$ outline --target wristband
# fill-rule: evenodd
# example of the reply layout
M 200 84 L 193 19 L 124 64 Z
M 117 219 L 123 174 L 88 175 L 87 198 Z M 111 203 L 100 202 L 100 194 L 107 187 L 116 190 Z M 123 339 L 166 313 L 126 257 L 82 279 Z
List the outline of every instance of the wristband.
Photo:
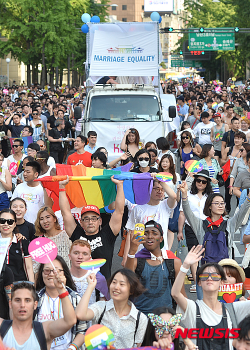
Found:
M 135 255 L 128 254 L 127 256 L 132 259 L 135 258 Z
M 59 298 L 62 299 L 69 295 L 69 292 L 67 291 L 59 295 Z
M 59 187 L 59 192 L 66 192 L 66 189 L 65 188 L 61 189 Z
M 234 186 L 228 186 L 228 188 L 229 188 Z
M 186 268 L 182 265 L 181 264 L 180 271 L 182 272 L 186 274 L 187 274 L 187 273 L 189 270 L 189 268 Z
M 68 348 L 72 350 L 78 350 L 78 347 L 75 343 L 71 343 L 69 347 Z
M 182 199 L 186 200 L 188 197 L 182 197 Z

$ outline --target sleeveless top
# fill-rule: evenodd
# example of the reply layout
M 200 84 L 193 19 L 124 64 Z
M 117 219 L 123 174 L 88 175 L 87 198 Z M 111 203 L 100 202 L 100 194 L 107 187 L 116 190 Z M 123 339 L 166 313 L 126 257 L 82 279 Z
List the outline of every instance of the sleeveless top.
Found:
M 45 173 L 41 175 L 40 174 L 38 178 L 42 178 L 46 176 L 50 176 L 50 173 L 53 168 L 54 167 L 50 166 L 46 173 Z
M 224 133 L 225 133 L 225 124 L 222 124 L 222 127 L 218 130 L 215 124 L 213 131 L 214 129 L 214 139 L 217 140 L 213 142 L 214 150 L 221 151 L 222 138 Z
M 191 152 L 187 153 L 184 152 L 182 148 L 181 150 L 181 159 L 184 163 L 185 165 L 185 162 L 193 158 L 193 152 L 191 149 Z M 183 175 L 184 171 L 184 164 L 181 168 L 181 175 Z
M 18 344 L 14 336 L 12 325 L 4 337 L 3 340 L 4 345 L 10 347 L 8 348 L 12 348 L 12 347 L 17 350 L 21 350 L 32 349 L 41 350 L 40 345 L 35 334 L 34 329 L 32 329 L 31 335 L 25 343 L 21 345 Z
M 2 167 L 2 171 L 0 177 L 0 179 L 4 181 L 5 183 L 6 181 L 5 172 L 5 168 Z M 7 192 L 6 191 L 1 182 L 0 183 L 0 194 L 2 194 L 3 192 Z
M 172 307 L 171 287 L 171 283 L 169 279 L 169 273 L 168 269 L 165 264 L 154 266 L 149 265 L 146 260 L 144 268 L 141 275 L 141 282 L 147 290 L 135 300 L 135 307 L 146 315 L 151 312 L 160 305 L 163 305 L 167 307 Z

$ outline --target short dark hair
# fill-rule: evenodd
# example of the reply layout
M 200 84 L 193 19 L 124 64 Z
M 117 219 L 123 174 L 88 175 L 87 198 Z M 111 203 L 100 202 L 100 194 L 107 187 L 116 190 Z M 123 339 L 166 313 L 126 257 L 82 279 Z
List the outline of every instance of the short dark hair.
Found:
M 107 158 L 105 154 L 103 152 L 97 151 L 95 152 L 91 155 L 91 160 L 93 160 L 94 158 L 94 160 L 98 159 L 102 162 L 104 167 L 106 167 Z
M 7 208 L 3 209 L 0 211 L 0 218 L 2 214 L 7 213 L 11 214 L 13 216 L 15 223 L 16 221 L 16 216 L 15 212 L 11 209 Z
M 70 271 L 65 261 L 61 256 L 57 255 L 58 256 L 54 259 L 60 262 L 62 266 L 66 280 L 66 286 L 75 291 L 76 291 L 76 287 L 71 275 Z M 36 290 L 39 291 L 43 288 L 45 287 L 42 274 L 44 266 L 44 264 L 40 264 L 36 279 Z
M 246 136 L 244 132 L 240 131 L 239 131 L 235 133 L 234 138 L 236 137 L 237 138 L 242 138 L 244 141 L 246 138 Z
M 204 215 L 208 217 L 212 216 L 211 215 L 211 211 L 210 207 L 212 203 L 214 198 L 217 197 L 221 197 L 223 200 L 224 202 L 224 198 L 222 194 L 218 193 L 214 193 L 212 194 L 211 194 L 207 197 L 203 211 Z M 222 214 L 225 215 L 226 215 L 226 211 Z
M 210 98 L 208 98 L 207 101 L 207 103 L 213 103 L 213 100 Z
M 247 315 L 238 325 L 239 331 L 239 335 L 238 339 L 241 340 L 245 340 L 249 341 L 250 339 L 250 333 L 249 335 L 250 327 L 250 315 Z
M 29 162 L 26 164 L 26 168 L 28 166 L 32 167 L 33 171 L 38 173 L 38 175 L 39 175 L 41 171 L 41 167 L 39 163 L 35 161 L 31 162 Z
M 49 157 L 49 155 L 47 151 L 43 151 L 39 150 L 37 153 L 37 156 L 39 153 L 40 157 L 37 158 L 45 158 L 46 162 L 48 161 Z
M 157 150 L 152 148 L 147 150 L 150 152 L 148 153 L 153 152 L 156 157 L 158 154 Z
M 200 280 L 199 276 L 203 273 L 205 269 L 210 267 L 214 267 L 219 274 L 220 276 L 221 274 L 221 280 L 224 281 L 226 280 L 226 277 L 225 272 L 222 266 L 221 266 L 217 263 L 213 262 L 202 265 L 198 270 L 197 273 L 197 282 L 198 284 Z
M 113 273 L 113 274 L 107 282 L 109 289 L 112 282 L 117 274 L 120 273 L 127 278 L 127 280 L 130 285 L 130 296 L 133 297 L 137 297 L 139 296 L 146 291 L 146 290 L 142 284 L 139 280 L 137 276 L 134 272 L 129 269 L 123 268 L 124 269 L 120 269 Z
M 94 131 L 89 131 L 87 134 L 88 139 L 90 136 L 97 136 L 97 133 Z
M 75 138 L 80 138 L 83 143 L 85 143 L 86 146 L 87 143 L 87 138 L 86 137 L 82 135 L 79 135 Z
M 170 149 L 170 145 L 168 141 L 165 137 L 160 137 L 156 139 L 157 148 L 161 150 L 168 150 Z
M 212 144 L 206 144 L 204 145 L 203 145 L 201 154 L 200 155 L 201 160 L 202 158 L 206 158 L 207 157 L 209 152 L 213 146 Z
M 27 205 L 24 199 L 19 197 L 18 197 L 14 198 L 14 199 L 10 201 L 10 209 L 12 205 L 15 201 L 17 201 L 18 200 L 22 202 L 25 206 L 26 209 L 27 207 Z
M 20 146 L 23 146 L 24 145 L 24 141 L 22 139 L 16 138 L 15 140 L 14 138 L 13 144 L 15 142 L 19 142 Z
M 137 158 L 142 154 L 147 153 L 149 157 L 149 162 L 151 162 L 151 156 L 148 150 L 144 149 L 139 150 L 137 153 L 136 153 L 134 158 L 135 160 L 135 162 L 137 162 Z
M 15 291 L 22 289 L 27 289 L 31 292 L 33 300 L 36 301 L 37 298 L 35 288 L 33 284 L 23 281 L 22 282 L 15 284 L 14 285 L 11 290 L 11 300 L 13 299 Z
M 23 160 L 23 161 L 27 159 L 29 162 L 32 162 L 36 160 L 31 156 L 26 156 Z
M 250 152 L 248 152 L 246 157 L 247 163 L 249 161 L 250 157 Z
M 38 152 L 40 150 L 40 146 L 36 143 L 32 142 L 34 143 L 30 143 L 27 148 L 29 148 L 33 150 L 36 150 Z
M 240 120 L 236 117 L 234 117 L 231 119 L 231 123 L 233 123 L 234 121 L 238 121 Z
M 209 113 L 207 112 L 202 112 L 200 117 L 201 119 L 204 118 L 209 118 Z
M 146 149 L 150 148 L 150 150 L 152 145 L 154 145 L 156 147 L 157 147 L 155 142 L 151 141 L 147 142 L 145 145 L 145 149 Z
M 27 126 L 24 126 L 23 130 L 26 129 L 30 130 L 29 131 L 29 134 L 30 132 L 32 137 L 33 133 L 33 128 L 29 125 L 25 125 Z

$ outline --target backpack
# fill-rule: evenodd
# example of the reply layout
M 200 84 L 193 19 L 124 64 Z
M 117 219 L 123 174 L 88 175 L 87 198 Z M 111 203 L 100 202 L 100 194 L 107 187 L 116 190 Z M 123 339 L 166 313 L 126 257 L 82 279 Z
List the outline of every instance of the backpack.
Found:
M 226 232 L 227 222 L 228 221 L 223 220 L 222 224 L 215 230 L 214 231 L 211 227 L 207 227 L 209 222 L 207 221 L 209 220 L 204 220 L 203 223 L 203 228 L 206 233 L 205 234 L 203 240 L 203 246 L 205 249 L 204 254 L 201 260 L 202 265 L 210 262 L 214 262 L 218 263 L 221 259 L 229 258 L 228 249 L 228 244 L 227 239 L 228 233 Z
M 47 347 L 47 343 L 42 323 L 35 321 L 34 320 L 32 325 L 37 339 L 39 343 L 40 347 L 41 350 L 48 350 Z M 0 335 L 2 339 L 3 339 L 12 325 L 12 320 L 3 320 L 3 321 L 0 327 Z
M 171 283 L 171 286 L 173 286 L 175 279 L 175 272 L 174 263 L 174 259 L 164 259 L 164 261 L 169 273 L 169 277 L 168 277 Z M 146 259 L 144 258 L 137 258 L 137 266 L 135 272 L 138 278 L 141 279 L 141 276 L 145 265 Z M 177 303 L 176 305 L 176 301 L 172 298 L 172 300 L 173 308 L 176 309 Z

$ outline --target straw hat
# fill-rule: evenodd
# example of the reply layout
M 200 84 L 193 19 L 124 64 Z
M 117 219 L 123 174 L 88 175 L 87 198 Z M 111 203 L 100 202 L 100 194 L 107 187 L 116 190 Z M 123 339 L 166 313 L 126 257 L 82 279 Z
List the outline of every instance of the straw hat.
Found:
M 221 266 L 230 266 L 235 267 L 238 271 L 241 277 L 243 283 L 245 280 L 245 273 L 244 271 L 235 260 L 231 259 L 224 259 L 222 260 L 218 263 Z

